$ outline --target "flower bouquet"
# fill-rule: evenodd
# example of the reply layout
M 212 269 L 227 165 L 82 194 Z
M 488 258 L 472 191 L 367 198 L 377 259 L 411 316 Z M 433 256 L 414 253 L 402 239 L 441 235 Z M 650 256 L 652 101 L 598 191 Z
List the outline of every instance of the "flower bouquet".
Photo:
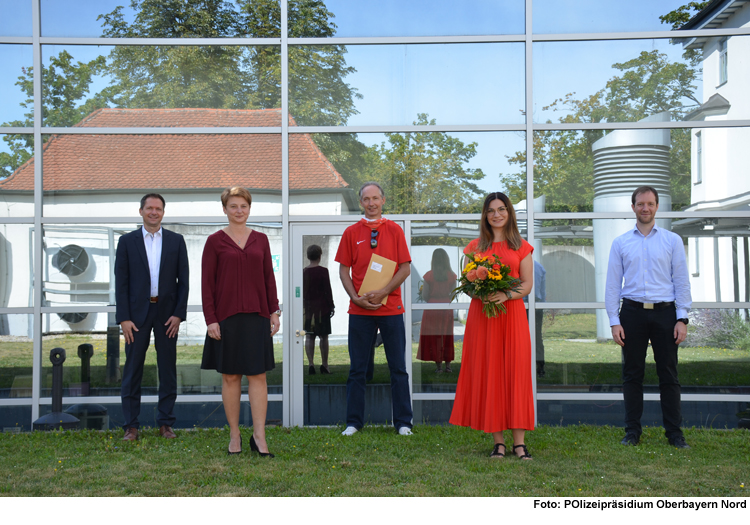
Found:
M 459 286 L 452 291 L 452 298 L 461 293 L 480 298 L 483 302 L 483 311 L 488 318 L 493 318 L 501 312 L 506 313 L 504 305 L 500 303 L 490 302 L 485 302 L 486 298 L 495 293 L 502 291 L 507 294 L 513 291 L 518 291 L 521 280 L 510 276 L 510 267 L 501 263 L 499 257 L 494 254 L 487 256 L 483 256 L 473 253 L 465 255 L 470 260 L 463 270 L 459 282 Z

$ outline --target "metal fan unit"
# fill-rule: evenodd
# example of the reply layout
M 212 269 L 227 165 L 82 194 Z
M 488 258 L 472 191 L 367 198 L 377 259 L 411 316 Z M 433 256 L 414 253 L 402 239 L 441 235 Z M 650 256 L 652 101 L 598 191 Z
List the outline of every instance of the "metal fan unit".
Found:
M 77 276 L 85 272 L 89 265 L 89 257 L 85 249 L 77 245 L 70 244 L 63 247 L 52 257 L 52 265 L 60 272 L 70 277 Z
M 70 324 L 80 323 L 88 317 L 88 313 L 82 312 L 84 313 L 69 312 L 64 313 L 58 313 L 58 316 L 64 321 Z

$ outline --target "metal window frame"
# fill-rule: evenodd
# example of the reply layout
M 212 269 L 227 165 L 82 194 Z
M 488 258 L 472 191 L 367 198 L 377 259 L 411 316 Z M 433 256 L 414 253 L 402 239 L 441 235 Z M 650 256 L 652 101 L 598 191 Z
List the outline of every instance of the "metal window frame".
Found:
M 533 74 L 534 44 L 548 42 L 612 41 L 674 39 L 675 31 L 638 31 L 630 32 L 533 34 L 532 0 L 525 0 L 524 34 L 426 37 L 370 37 L 288 38 L 287 0 L 281 0 L 281 38 L 215 38 L 201 39 L 53 37 L 41 36 L 41 0 L 30 0 L 32 9 L 32 35 L 28 37 L 0 36 L 0 44 L 32 45 L 33 65 L 36 71 L 42 71 L 42 45 L 107 46 L 280 46 L 282 59 L 281 92 L 282 115 L 288 112 L 288 51 L 291 46 L 312 45 L 407 45 L 497 43 L 524 43 L 526 120 L 523 124 L 405 126 L 302 126 L 290 128 L 284 117 L 280 127 L 256 128 L 68 128 L 42 126 L 42 75 L 36 75 L 33 82 L 34 122 L 33 127 L 12 127 L 0 129 L 1 134 L 32 134 L 35 140 L 34 216 L 0 218 L 0 224 L 33 224 L 35 231 L 40 231 L 44 224 L 132 224 L 138 218 L 122 217 L 45 217 L 43 213 L 42 158 L 42 135 L 109 134 L 280 134 L 282 141 L 282 216 L 253 217 L 256 222 L 282 222 L 282 253 L 290 253 L 289 222 L 351 222 L 353 216 L 289 216 L 289 135 L 303 133 L 403 133 L 427 131 L 452 133 L 525 131 L 527 162 L 527 202 L 533 202 L 534 163 L 533 138 L 535 131 L 724 128 L 750 127 L 750 118 L 721 121 L 649 123 L 640 122 L 563 124 L 533 122 Z M 42 279 L 34 279 L 33 307 L 0 308 L 0 314 L 33 314 L 32 398 L 0 399 L 0 406 L 32 406 L 32 421 L 39 417 L 39 406 L 51 404 L 51 398 L 41 398 L 42 344 L 42 314 L 72 310 L 90 312 L 113 312 L 114 306 L 42 307 Z M 531 206 L 527 212 L 517 214 L 520 220 L 599 219 L 632 218 L 630 213 L 535 213 Z M 435 220 L 477 220 L 477 216 L 469 214 L 447 215 L 400 214 L 391 217 L 404 222 L 409 238 L 412 224 Z M 689 39 L 711 37 L 750 36 L 750 27 L 680 31 L 679 38 Z M 534 377 L 535 404 L 538 400 L 618 400 L 621 394 L 561 394 L 537 393 Z M 659 215 L 664 218 L 750 218 L 750 210 L 746 212 L 664 212 Z M 574 309 L 604 308 L 603 303 L 540 303 L 530 294 L 529 309 L 565 308 Z M 715 401 L 750 402 L 750 395 L 706 395 L 684 394 L 684 401 Z M 224 216 L 182 216 L 168 218 L 164 223 L 225 223 Z M 694 303 L 693 308 L 749 309 L 750 302 L 715 302 L 711 303 Z M 42 275 L 43 236 L 36 235 L 33 246 L 35 275 Z M 120 403 L 117 397 L 64 398 L 64 403 L 95 402 L 105 404 Z M 284 371 L 282 394 L 269 395 L 269 401 L 288 403 L 288 383 L 291 379 L 291 371 Z M 220 401 L 218 395 L 178 396 L 178 402 Z M 453 399 L 453 394 L 415 394 L 414 401 Z M 406 287 L 404 296 L 413 310 L 429 310 L 438 307 L 412 304 L 410 287 Z M 282 274 L 290 283 L 291 271 L 288 257 L 282 257 Z M 532 345 L 535 349 L 535 318 L 530 316 Z M 284 337 L 283 350 L 285 357 L 291 352 L 289 339 Z M 658 401 L 658 394 L 645 394 L 646 401 Z M 282 301 L 291 300 L 291 290 L 287 286 Z M 191 305 L 187 311 L 201 312 L 200 305 Z M 530 228 L 527 239 L 533 243 L 534 231 Z M 146 402 L 156 401 L 156 396 L 143 396 Z M 284 425 L 289 423 L 284 411 Z

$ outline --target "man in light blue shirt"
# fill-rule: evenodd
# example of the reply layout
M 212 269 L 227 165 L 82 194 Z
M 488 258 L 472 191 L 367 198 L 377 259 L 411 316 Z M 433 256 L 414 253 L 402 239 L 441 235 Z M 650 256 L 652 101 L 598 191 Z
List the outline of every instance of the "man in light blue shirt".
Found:
M 683 243 L 680 237 L 668 230 L 655 226 L 655 216 L 659 201 L 657 189 L 649 186 L 641 186 L 634 191 L 631 199 L 637 222 L 633 229 L 615 239 L 610 252 L 605 297 L 605 304 L 614 340 L 622 347 L 623 364 L 622 368 L 626 434 L 621 443 L 625 445 L 637 445 L 642 431 L 640 422 L 643 410 L 643 381 L 648 343 L 651 342 L 659 380 L 660 398 L 666 437 L 670 444 L 678 448 L 688 448 L 681 429 L 680 386 L 677 373 L 678 345 L 685 340 L 691 299 L 688 272 Z

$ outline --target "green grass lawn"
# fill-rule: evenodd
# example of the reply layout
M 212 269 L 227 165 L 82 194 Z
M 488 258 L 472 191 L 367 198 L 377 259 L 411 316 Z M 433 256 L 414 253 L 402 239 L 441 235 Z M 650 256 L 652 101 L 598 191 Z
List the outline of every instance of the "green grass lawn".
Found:
M 492 438 L 478 431 L 456 427 L 416 425 L 413 437 L 397 436 L 392 428 L 370 427 L 347 439 L 334 428 L 268 428 L 269 448 L 278 456 L 270 461 L 245 452 L 237 456 L 227 456 L 228 429 L 199 429 L 178 432 L 178 438 L 169 442 L 158 437 L 154 429 L 146 429 L 140 442 L 122 443 L 122 431 L 83 431 L 42 433 L 0 434 L 0 494 L 7 496 L 537 496 L 541 497 L 568 496 L 604 497 L 609 496 L 750 496 L 750 432 L 743 430 L 685 429 L 690 450 L 676 450 L 667 444 L 661 428 L 646 427 L 639 447 L 619 446 L 622 429 L 589 426 L 541 427 L 527 434 L 526 442 L 535 460 L 524 462 L 511 457 L 500 460 L 489 460 Z M 250 430 L 243 430 L 246 448 Z

